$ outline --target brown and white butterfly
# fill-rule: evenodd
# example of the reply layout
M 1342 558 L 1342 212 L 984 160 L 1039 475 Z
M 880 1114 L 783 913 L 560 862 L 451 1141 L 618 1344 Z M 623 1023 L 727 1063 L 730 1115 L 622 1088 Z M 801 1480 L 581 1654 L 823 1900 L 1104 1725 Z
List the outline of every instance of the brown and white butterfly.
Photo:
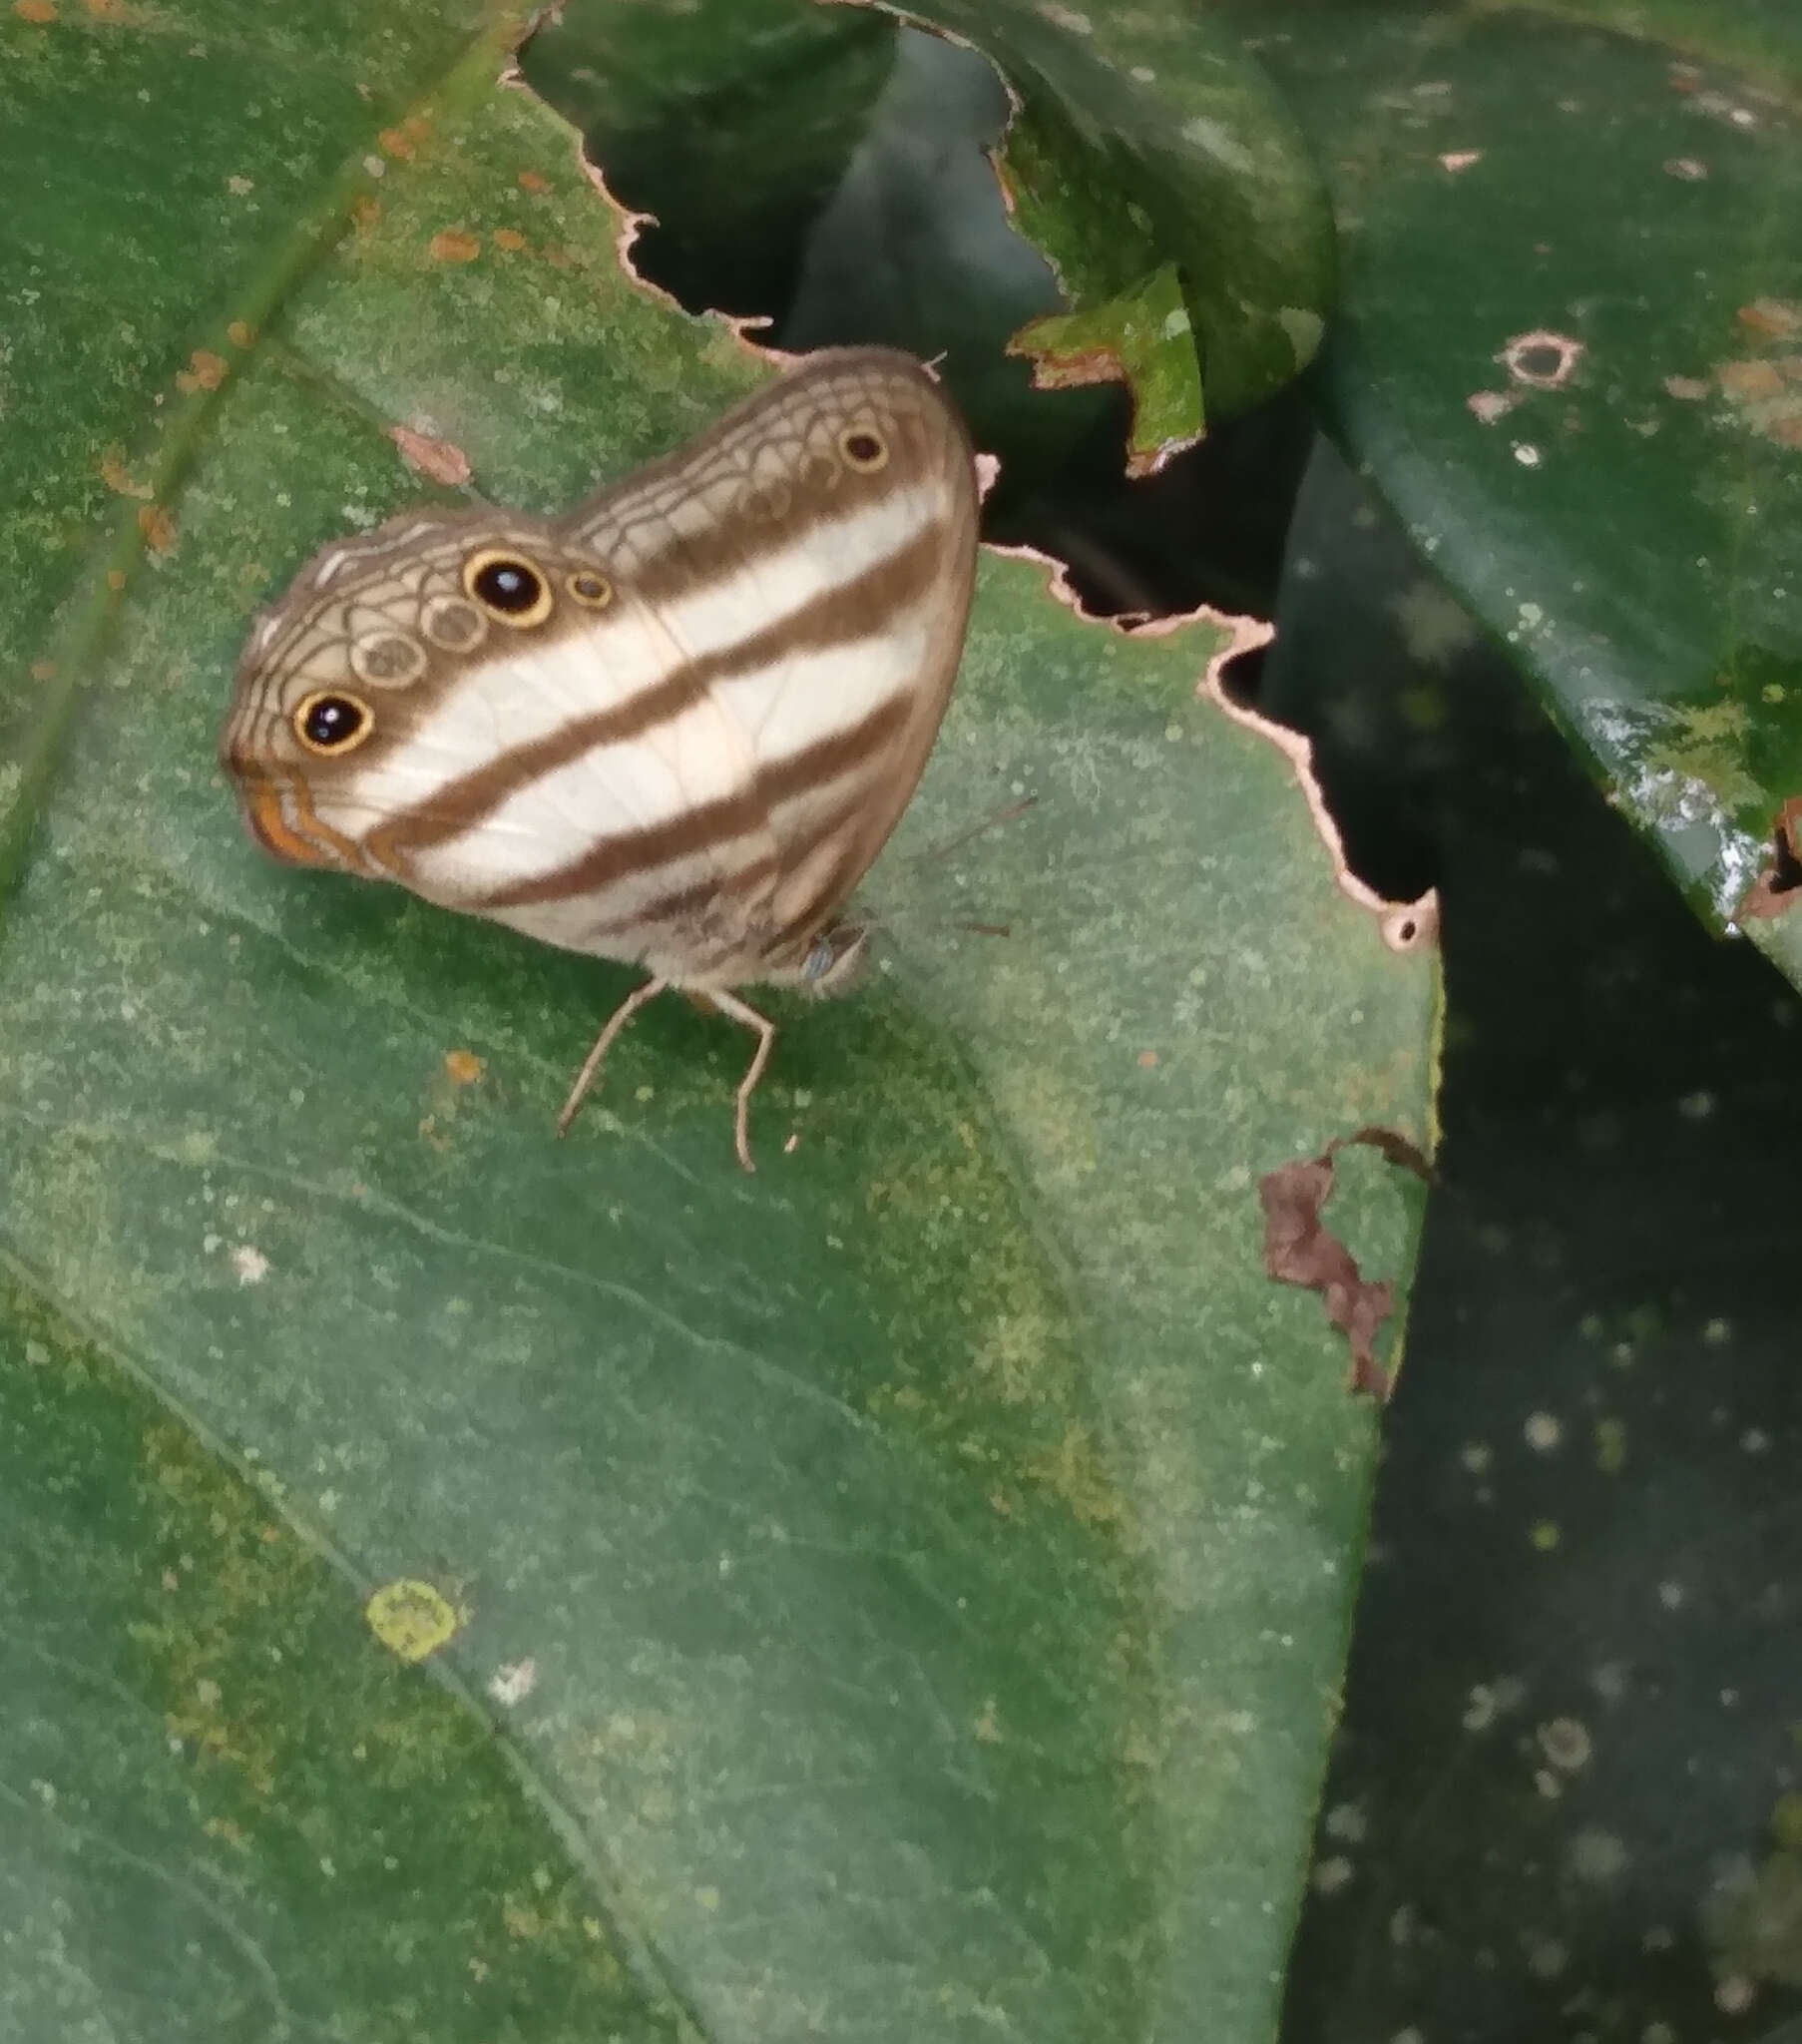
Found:
M 552 520 L 501 511 L 419 512 L 322 549 L 250 633 L 220 747 L 253 837 L 278 858 L 396 881 L 431 902 L 498 921 L 559 946 L 646 967 L 651 976 L 610 1016 L 558 1120 L 566 1129 L 611 1043 L 638 1008 L 669 986 L 691 990 L 759 1037 L 736 1101 L 736 1154 L 749 1171 L 748 1102 L 769 1057 L 775 1027 L 732 990 L 759 981 L 828 991 L 848 980 L 868 929 L 839 915 L 909 802 L 935 739 L 961 657 L 976 562 L 978 495 L 973 453 L 960 419 L 927 371 L 905 354 L 865 349 L 821 353 L 737 407 L 691 444 Z

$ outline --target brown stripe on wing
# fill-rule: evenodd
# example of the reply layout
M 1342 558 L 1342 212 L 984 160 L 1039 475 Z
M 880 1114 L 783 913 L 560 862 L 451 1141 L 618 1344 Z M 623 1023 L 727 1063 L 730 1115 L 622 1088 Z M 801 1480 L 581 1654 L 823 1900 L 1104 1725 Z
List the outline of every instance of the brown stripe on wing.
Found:
M 630 937 L 642 939 L 659 930 L 703 928 L 709 912 L 722 902 L 754 895 L 776 870 L 775 857 L 765 854 L 726 875 L 712 874 L 645 901 L 628 917 L 602 924 L 590 933 L 592 948 L 602 952 L 613 941 Z M 733 950 L 742 949 L 741 938 L 734 937 Z
M 581 856 L 552 871 L 509 886 L 465 904 L 471 911 L 481 913 L 594 892 L 638 873 L 704 853 L 711 846 L 762 830 L 769 804 L 845 773 L 867 756 L 881 751 L 907 724 L 916 708 L 911 697 L 901 692 L 858 722 L 761 770 L 752 790 L 696 806 L 665 823 L 603 837 Z
M 710 684 L 779 663 L 787 656 L 847 645 L 876 631 L 895 613 L 924 598 L 944 572 L 944 537 L 931 527 L 854 579 L 821 594 L 795 611 L 713 655 L 694 660 L 625 703 L 575 720 L 538 739 L 507 750 L 394 816 L 374 835 L 382 856 L 429 848 L 472 828 L 531 779 L 554 770 L 598 747 L 638 739 L 692 705 Z

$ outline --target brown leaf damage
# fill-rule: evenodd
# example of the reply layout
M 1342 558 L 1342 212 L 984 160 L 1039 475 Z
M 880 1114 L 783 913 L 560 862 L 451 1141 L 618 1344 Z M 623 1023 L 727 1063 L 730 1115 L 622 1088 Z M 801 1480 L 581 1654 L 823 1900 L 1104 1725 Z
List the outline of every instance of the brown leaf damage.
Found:
M 1772 861 L 1753 884 L 1738 908 L 1739 918 L 1772 918 L 1794 905 L 1802 882 L 1802 797 L 1793 797 L 1785 802 L 1774 825 Z
M 1394 1307 L 1394 1285 L 1387 1280 L 1365 1280 L 1348 1249 L 1324 1224 L 1321 1211 L 1335 1187 L 1334 1154 L 1349 1143 L 1374 1146 L 1390 1163 L 1431 1181 L 1431 1166 L 1417 1147 L 1397 1132 L 1372 1127 L 1332 1142 L 1319 1157 L 1287 1164 L 1259 1179 L 1259 1193 L 1265 1216 L 1265 1264 L 1270 1278 L 1320 1292 L 1329 1322 L 1346 1334 L 1350 1355 L 1349 1389 L 1386 1401 L 1391 1389 L 1391 1375 L 1375 1354 L 1375 1339 Z

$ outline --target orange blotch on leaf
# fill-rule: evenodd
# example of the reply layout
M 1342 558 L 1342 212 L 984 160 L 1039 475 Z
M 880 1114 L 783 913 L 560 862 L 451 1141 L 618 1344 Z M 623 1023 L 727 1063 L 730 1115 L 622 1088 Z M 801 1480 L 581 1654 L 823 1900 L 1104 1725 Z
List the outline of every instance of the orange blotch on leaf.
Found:
M 475 260 L 481 253 L 481 244 L 475 236 L 461 229 L 443 231 L 433 237 L 429 245 L 430 252 L 434 258 L 442 261 L 464 263 Z
M 355 199 L 351 209 L 351 217 L 354 228 L 359 233 L 368 232 L 380 218 L 381 210 L 379 202 L 366 194 Z
M 522 189 L 535 194 L 543 194 L 550 191 L 549 181 L 534 170 L 523 170 L 518 175 L 518 183 Z
M 179 388 L 186 392 L 201 390 L 217 390 L 223 383 L 230 367 L 225 358 L 207 349 L 195 349 L 191 356 L 190 369 L 178 373 L 176 380 Z
M 494 231 L 492 238 L 496 247 L 511 254 L 525 249 L 527 245 L 525 236 L 517 231 L 509 228 L 503 228 Z
M 1716 364 L 1716 373 L 1722 389 L 1729 397 L 1753 401 L 1778 396 L 1783 390 L 1783 378 L 1774 363 L 1760 359 L 1743 359 Z
M 1136 1061 L 1140 1069 L 1147 1070 L 1155 1069 L 1159 1063 L 1158 1054 L 1153 1050 L 1147 1049 L 1139 1053 Z
M 55 678 L 57 670 L 54 662 L 46 660 L 34 662 L 30 670 L 32 680 L 40 682 L 47 682 Z
M 1736 315 L 1739 323 L 1748 330 L 1763 337 L 1786 338 L 1802 331 L 1802 304 L 1770 297 L 1761 297 L 1739 308 Z
M 446 1074 L 456 1086 L 473 1085 L 483 1077 L 485 1070 L 484 1061 L 472 1052 L 462 1049 L 455 1049 L 446 1054 L 443 1062 Z
M 398 423 L 388 429 L 388 435 L 398 448 L 404 461 L 415 470 L 441 483 L 451 486 L 461 486 L 469 481 L 471 473 L 469 461 L 462 449 L 449 441 L 434 438 Z
M 56 21 L 58 12 L 53 0 L 14 0 L 13 13 L 22 20 L 37 25 L 47 25 Z
M 143 505 L 138 514 L 138 522 L 148 545 L 156 552 L 167 552 L 175 545 L 176 532 L 175 523 L 166 509 L 154 503 Z
M 232 344 L 239 348 L 247 348 L 254 342 L 255 330 L 251 325 L 241 320 L 233 320 L 227 325 L 226 332 Z
M 127 576 L 123 570 L 115 569 L 108 571 L 106 579 L 110 590 L 116 593 L 122 592 L 126 586 Z
M 100 463 L 100 474 L 109 489 L 120 495 L 146 500 L 154 496 L 153 485 L 138 482 L 130 475 L 124 454 L 114 447 L 106 451 Z

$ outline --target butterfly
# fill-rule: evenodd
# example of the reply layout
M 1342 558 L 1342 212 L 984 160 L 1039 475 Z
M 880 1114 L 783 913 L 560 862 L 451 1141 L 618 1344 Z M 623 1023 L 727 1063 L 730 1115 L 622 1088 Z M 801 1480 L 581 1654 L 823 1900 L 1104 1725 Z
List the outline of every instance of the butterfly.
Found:
M 220 743 L 250 836 L 278 859 L 394 881 L 430 902 L 500 922 L 554 945 L 643 968 L 650 975 L 607 1019 L 557 1121 L 565 1132 L 622 1028 L 666 988 L 680 988 L 755 1033 L 758 1043 L 735 1099 L 737 1160 L 753 1171 L 747 1112 L 777 1032 L 736 990 L 757 983 L 833 992 L 851 980 L 869 927 L 841 913 L 911 798 L 936 738 L 962 654 L 975 575 L 979 492 L 972 448 L 959 414 L 919 362 L 886 349 L 820 352 L 730 411 L 687 445 L 550 520 L 501 510 L 420 511 L 323 548 L 251 629 Z

